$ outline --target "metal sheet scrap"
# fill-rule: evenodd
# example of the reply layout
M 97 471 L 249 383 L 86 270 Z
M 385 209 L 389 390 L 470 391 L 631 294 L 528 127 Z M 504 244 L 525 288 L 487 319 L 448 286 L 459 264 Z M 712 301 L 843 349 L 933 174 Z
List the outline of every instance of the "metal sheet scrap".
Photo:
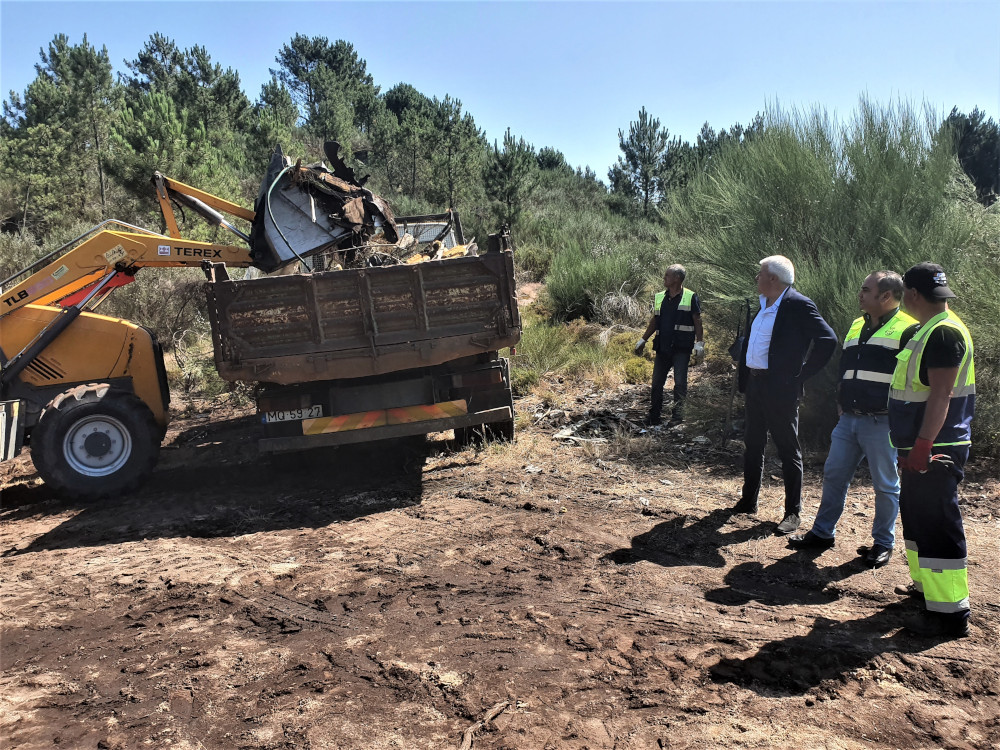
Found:
M 399 239 L 392 211 L 384 200 L 363 186 L 367 178 L 358 179 L 339 157 L 339 144 L 327 141 L 325 152 L 332 165 L 332 170 L 322 162 L 304 166 L 301 159 L 294 163 L 276 148 L 261 186 L 255 206 L 256 215 L 251 232 L 251 245 L 256 266 L 268 273 L 326 250 L 344 250 L 363 246 L 378 232 L 386 243 L 395 244 Z
M 324 150 L 330 167 L 321 162 L 304 166 L 301 159 L 294 163 L 277 148 L 272 157 L 255 205 L 256 216 L 250 238 L 255 264 L 265 272 L 326 271 L 421 262 L 478 254 L 478 248 L 472 240 L 465 242 L 456 228 L 458 221 L 453 211 L 438 215 L 402 218 L 400 230 L 389 206 L 381 197 L 364 187 L 368 177 L 359 177 L 339 156 L 339 144 L 330 140 Z

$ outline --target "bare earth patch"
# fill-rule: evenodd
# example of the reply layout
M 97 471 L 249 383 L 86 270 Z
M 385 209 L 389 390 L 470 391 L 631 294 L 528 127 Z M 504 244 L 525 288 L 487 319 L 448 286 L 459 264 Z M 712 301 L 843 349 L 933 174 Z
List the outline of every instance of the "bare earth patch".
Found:
M 818 555 L 791 552 L 773 532 L 781 511 L 780 481 L 767 479 L 760 517 L 728 516 L 740 483 L 738 448 L 706 441 L 698 423 L 655 435 L 608 434 L 605 442 L 556 440 L 537 397 L 520 400 L 518 443 L 454 451 L 436 440 L 347 449 L 293 465 L 272 464 L 254 454 L 253 417 L 223 409 L 177 419 L 152 482 L 134 496 L 91 506 L 73 506 L 51 496 L 24 456 L 0 470 L 0 625 L 1 629 L 0 728 L 5 748 L 460 748 L 464 741 L 476 748 L 992 748 L 1000 745 L 1000 585 L 997 580 L 1000 498 L 994 468 L 977 466 L 963 488 L 974 608 L 972 637 L 944 644 L 908 637 L 899 625 L 918 606 L 892 592 L 908 579 L 902 553 L 880 571 L 860 566 L 855 548 L 869 542 L 873 494 L 866 480 L 853 485 L 835 548 Z M 563 393 L 561 424 L 601 409 L 636 420 L 642 416 L 642 387 L 624 386 L 603 393 Z M 818 457 L 807 478 L 805 528 L 819 500 Z

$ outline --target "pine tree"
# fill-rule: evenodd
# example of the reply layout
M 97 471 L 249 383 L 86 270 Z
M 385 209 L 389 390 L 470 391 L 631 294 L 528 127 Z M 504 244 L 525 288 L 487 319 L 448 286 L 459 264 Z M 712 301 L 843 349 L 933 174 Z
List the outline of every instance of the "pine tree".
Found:
M 432 170 L 429 188 L 431 200 L 450 208 L 458 208 L 477 188 L 482 189 L 482 184 L 479 178 L 481 162 L 484 154 L 485 146 L 482 136 L 471 114 L 462 112 L 462 102 L 447 95 L 443 100 L 433 99 L 433 106 L 431 144 L 432 148 L 431 157 Z
M 114 84 L 106 48 L 99 51 L 88 43 L 86 35 L 80 45 L 71 45 L 67 36 L 59 33 L 40 55 L 42 61 L 34 66 L 38 74 L 22 95 L 12 92 L 9 101 L 4 103 L 4 157 L 3 176 L 16 186 L 13 192 L 25 195 L 24 212 L 33 204 L 29 219 L 22 215 L 22 225 L 29 223 L 40 229 L 71 219 L 63 216 L 67 207 L 89 222 L 107 214 L 108 199 L 107 166 L 109 155 L 108 137 L 120 101 L 119 90 Z
M 513 225 L 518 217 L 535 184 L 534 175 L 536 168 L 536 160 L 534 149 L 522 138 L 514 139 L 509 128 L 505 132 L 502 151 L 496 143 L 488 150 L 484 175 L 484 183 L 486 194 L 500 205 L 500 219 L 504 224 Z
M 283 46 L 276 58 L 279 68 L 270 70 L 272 74 L 287 87 L 300 110 L 308 130 L 321 138 L 333 137 L 344 142 L 350 140 L 355 129 L 364 132 L 370 128 L 375 116 L 374 103 L 379 91 L 367 69 L 367 65 L 349 42 L 338 40 L 332 44 L 326 37 L 311 37 L 297 33 L 290 42 Z
M 990 206 L 1000 197 L 1000 128 L 992 118 L 986 119 L 986 114 L 976 107 L 967 115 L 958 111 L 956 106 L 946 119 L 944 124 L 951 132 L 957 157 L 963 169 L 975 185 L 978 199 L 983 205 Z
M 253 120 L 250 130 L 250 145 L 251 153 L 248 159 L 249 164 L 258 165 L 266 164 L 269 156 L 277 145 L 281 145 L 286 149 L 290 146 L 295 132 L 295 127 L 299 117 L 299 112 L 288 89 L 275 78 L 262 85 L 260 96 L 253 109 Z
M 238 168 L 246 163 L 246 135 L 251 129 L 254 112 L 249 100 L 242 91 L 238 73 L 212 62 L 210 54 L 204 47 L 198 45 L 181 51 L 171 39 L 157 33 L 151 36 L 135 59 L 126 64 L 132 74 L 123 78 L 128 94 L 128 106 L 134 111 L 144 106 L 143 94 L 156 93 L 169 97 L 178 112 L 186 112 L 187 138 L 198 140 L 195 130 L 204 131 L 215 148 L 223 152 L 225 161 Z
M 641 201 L 642 215 L 647 216 L 662 194 L 661 181 L 664 175 L 666 157 L 670 141 L 669 130 L 661 128 L 659 120 L 651 117 L 644 107 L 640 110 L 638 120 L 630 123 L 628 137 L 619 129 L 619 143 L 622 154 L 608 173 L 613 191 Z

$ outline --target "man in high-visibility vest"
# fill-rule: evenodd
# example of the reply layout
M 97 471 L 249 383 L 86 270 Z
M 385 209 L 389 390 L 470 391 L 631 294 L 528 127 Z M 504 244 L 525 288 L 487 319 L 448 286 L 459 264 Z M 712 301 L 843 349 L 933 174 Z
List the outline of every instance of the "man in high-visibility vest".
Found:
M 904 287 L 903 306 L 921 325 L 900 353 L 890 386 L 889 403 L 890 436 L 899 453 L 901 476 L 900 512 L 907 557 L 912 583 L 896 592 L 924 599 L 925 610 L 905 622 L 905 627 L 915 634 L 939 638 L 963 637 L 968 634 L 970 613 L 966 540 L 957 492 L 971 444 L 971 425 L 975 404 L 974 344 L 966 326 L 948 307 L 948 299 L 954 298 L 942 266 L 927 262 L 912 266 L 903 276 Z
M 660 425 L 663 400 L 663 391 L 669 371 L 674 370 L 674 386 L 671 425 L 683 421 L 683 408 L 688 389 L 688 368 L 693 352 L 696 362 L 700 362 L 704 352 L 703 331 L 700 304 L 697 294 L 683 286 L 687 274 L 683 266 L 676 264 L 666 268 L 663 280 L 665 289 L 655 295 L 652 314 L 644 334 L 637 342 L 634 349 L 635 355 L 641 355 L 650 336 L 656 332 L 653 348 L 656 353 L 653 372 L 650 411 L 644 423 L 651 426 Z
M 789 536 L 789 548 L 824 550 L 834 546 L 837 524 L 843 512 L 851 481 L 862 459 L 866 457 L 875 492 L 875 504 L 871 547 L 863 550 L 863 562 L 871 568 L 881 567 L 890 561 L 894 547 L 900 488 L 896 452 L 889 438 L 888 399 L 890 381 L 897 361 L 896 357 L 917 328 L 917 321 L 899 309 L 903 291 L 903 280 L 897 272 L 883 270 L 871 273 L 863 280 L 858 296 L 859 305 L 864 315 L 855 320 L 845 338 L 839 369 L 840 373 L 838 406 L 839 420 L 831 435 L 831 447 L 824 466 L 822 497 L 813 526 L 806 534 Z

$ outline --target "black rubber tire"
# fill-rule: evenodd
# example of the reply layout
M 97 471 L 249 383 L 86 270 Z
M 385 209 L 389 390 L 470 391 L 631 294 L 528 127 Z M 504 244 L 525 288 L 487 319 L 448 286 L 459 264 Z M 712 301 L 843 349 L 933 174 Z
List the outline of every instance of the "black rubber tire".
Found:
M 60 395 L 47 406 L 31 435 L 31 452 L 33 463 L 46 484 L 64 498 L 79 501 L 88 501 L 125 495 L 140 486 L 151 474 L 157 462 L 162 431 L 146 404 L 132 393 L 111 390 L 107 384 L 89 384 L 77 387 Z

